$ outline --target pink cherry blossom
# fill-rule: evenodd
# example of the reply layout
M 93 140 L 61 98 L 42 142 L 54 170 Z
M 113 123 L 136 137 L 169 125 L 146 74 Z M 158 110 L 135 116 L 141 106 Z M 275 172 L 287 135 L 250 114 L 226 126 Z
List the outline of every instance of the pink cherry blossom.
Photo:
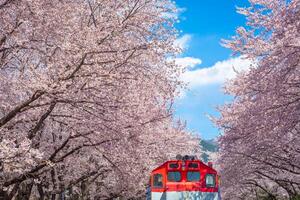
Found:
M 180 68 L 168 61 L 181 50 L 173 46 L 178 32 L 172 27 L 176 19 L 172 17 L 166 17 L 165 13 L 176 13 L 175 5 L 171 1 L 159 0 L 78 0 L 74 1 L 46 0 L 0 0 L 0 150 L 0 198 L 11 199 L 56 199 L 60 198 L 87 199 L 140 198 L 144 193 L 150 170 L 159 163 L 179 153 L 199 153 L 199 140 L 185 131 L 181 123 L 174 125 L 172 117 L 172 106 L 174 99 L 182 85 L 178 78 L 181 72 Z
M 226 92 L 235 97 L 233 102 L 220 108 L 221 117 L 215 121 L 224 133 L 220 140 L 220 148 L 221 154 L 218 161 L 221 170 L 222 190 L 224 199 L 258 199 L 264 196 L 270 199 L 290 199 L 299 197 L 300 189 L 300 87 L 300 32 L 300 0 L 287 1 L 279 0 L 272 1 L 262 0 L 250 0 L 251 6 L 247 8 L 239 8 L 239 12 L 247 17 L 247 27 L 237 29 L 237 35 L 228 41 L 224 41 L 224 45 L 230 48 L 235 52 L 252 59 L 255 64 L 248 72 L 241 73 L 225 87 Z

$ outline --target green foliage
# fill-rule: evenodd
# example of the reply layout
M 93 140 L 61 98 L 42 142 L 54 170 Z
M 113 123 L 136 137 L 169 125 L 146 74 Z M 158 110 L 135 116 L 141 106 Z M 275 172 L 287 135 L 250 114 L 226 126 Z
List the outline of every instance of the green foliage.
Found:
M 300 200 L 300 194 L 298 194 L 291 199 L 292 200 Z
M 300 200 L 300 194 L 296 194 L 296 196 L 286 199 L 288 198 L 285 198 L 283 199 L 270 194 L 264 193 L 266 192 L 261 192 L 256 198 L 256 200 Z
M 258 193 L 260 194 L 257 194 L 256 200 L 277 200 L 277 199 L 274 195 L 266 193 L 266 192 L 261 191 L 261 192 Z
M 203 152 L 201 156 L 201 160 L 205 162 L 208 162 L 210 159 L 209 153 L 212 152 L 218 152 L 218 145 L 216 141 L 212 140 L 201 140 L 200 145 L 203 151 Z
M 201 140 L 200 144 L 203 150 L 205 151 L 216 152 L 218 151 L 218 147 L 217 143 L 213 140 Z

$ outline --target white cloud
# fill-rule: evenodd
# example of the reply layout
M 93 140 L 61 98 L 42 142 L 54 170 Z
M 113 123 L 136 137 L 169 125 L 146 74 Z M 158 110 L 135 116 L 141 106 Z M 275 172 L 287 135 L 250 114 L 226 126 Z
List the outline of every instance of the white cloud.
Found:
M 237 74 L 237 72 L 241 72 L 242 71 L 247 70 L 251 67 L 250 66 L 254 64 L 254 62 L 248 59 L 246 59 L 242 57 L 238 57 L 234 58 L 231 58 L 227 60 L 223 61 L 220 61 L 216 63 L 211 67 L 198 69 L 196 70 L 189 70 L 184 73 L 181 78 L 181 80 L 188 84 L 190 88 L 194 88 L 211 84 L 221 84 L 225 82 L 226 80 L 234 78 Z M 185 63 L 182 63 L 183 66 L 186 65 L 190 66 L 189 62 Z M 194 60 L 190 58 L 186 60 Z
M 184 50 L 188 48 L 189 44 L 189 43 L 191 40 L 192 36 L 190 34 L 186 34 L 181 37 L 175 40 L 174 45 L 176 47 L 178 47 Z
M 190 57 L 184 57 L 180 58 L 176 58 L 174 59 L 176 64 L 183 68 L 188 69 L 194 68 L 196 66 L 201 64 L 202 63 L 201 59 Z

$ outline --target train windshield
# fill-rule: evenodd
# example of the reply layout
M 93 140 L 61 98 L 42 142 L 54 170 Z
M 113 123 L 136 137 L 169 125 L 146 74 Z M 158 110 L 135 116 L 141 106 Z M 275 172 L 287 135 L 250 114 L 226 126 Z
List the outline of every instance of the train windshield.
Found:
M 191 171 L 187 172 L 187 181 L 194 182 L 196 182 L 200 181 L 200 172 L 196 171 Z
M 177 171 L 172 171 L 174 172 L 168 172 L 167 178 L 168 176 L 168 181 L 173 182 L 180 182 L 181 180 L 181 173 Z
M 216 185 L 216 180 L 215 182 L 216 179 L 214 174 L 207 174 L 206 177 L 206 187 L 215 187 Z
M 163 187 L 163 179 L 162 174 L 155 174 L 153 177 L 153 186 L 159 188 Z

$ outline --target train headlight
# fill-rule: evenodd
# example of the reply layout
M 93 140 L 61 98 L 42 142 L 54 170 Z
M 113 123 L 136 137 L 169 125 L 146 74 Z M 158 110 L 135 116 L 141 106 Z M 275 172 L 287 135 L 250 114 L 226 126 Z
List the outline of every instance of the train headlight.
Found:
M 185 170 L 186 166 L 185 161 L 183 161 L 182 164 L 182 170 Z

